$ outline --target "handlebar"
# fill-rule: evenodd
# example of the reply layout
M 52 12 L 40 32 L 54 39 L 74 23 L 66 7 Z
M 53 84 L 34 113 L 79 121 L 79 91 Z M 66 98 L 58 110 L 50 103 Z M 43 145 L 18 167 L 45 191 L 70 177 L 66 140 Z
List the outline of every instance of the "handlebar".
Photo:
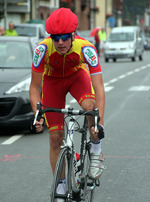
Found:
M 96 131 L 100 120 L 99 113 L 99 109 L 97 108 L 92 111 L 76 110 L 72 108 L 65 109 L 53 108 L 48 107 L 43 109 L 42 108 L 42 104 L 43 103 L 39 102 L 37 104 L 37 109 L 34 120 L 33 125 L 37 124 L 36 123 L 36 121 L 40 121 L 41 118 L 44 113 L 49 112 L 53 112 L 62 113 L 66 115 L 86 115 L 93 116 L 95 119 L 95 133 Z

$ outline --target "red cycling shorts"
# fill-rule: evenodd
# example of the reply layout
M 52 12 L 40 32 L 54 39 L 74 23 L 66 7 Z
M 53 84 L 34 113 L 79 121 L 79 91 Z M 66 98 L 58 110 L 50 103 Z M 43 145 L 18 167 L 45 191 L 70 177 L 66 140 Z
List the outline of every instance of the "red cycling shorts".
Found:
M 51 77 L 46 75 L 45 74 L 43 78 L 42 95 L 42 104 L 48 107 L 57 108 L 65 108 L 66 98 L 66 96 L 68 92 L 77 100 L 80 105 L 84 99 L 95 99 L 94 91 L 91 83 L 91 79 L 89 74 L 85 71 L 86 70 L 81 69 L 66 77 Z M 59 130 L 63 130 L 64 128 L 64 116 L 65 115 L 52 112 L 50 112 L 45 114 L 45 118 L 47 126 L 49 130 L 50 133 L 50 131 Z

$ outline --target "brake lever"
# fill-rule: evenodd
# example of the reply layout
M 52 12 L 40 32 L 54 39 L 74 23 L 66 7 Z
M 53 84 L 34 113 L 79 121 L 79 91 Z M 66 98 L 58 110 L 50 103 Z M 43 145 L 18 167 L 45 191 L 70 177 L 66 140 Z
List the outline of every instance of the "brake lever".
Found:
M 95 110 L 95 133 L 97 131 L 99 122 L 100 120 L 99 113 L 99 109 L 97 107 Z
M 33 125 L 35 125 L 37 120 L 39 121 L 40 117 L 39 119 L 39 114 L 41 113 L 39 113 L 41 109 L 42 104 L 41 106 L 41 102 L 38 102 L 37 104 L 37 108 L 34 120 Z

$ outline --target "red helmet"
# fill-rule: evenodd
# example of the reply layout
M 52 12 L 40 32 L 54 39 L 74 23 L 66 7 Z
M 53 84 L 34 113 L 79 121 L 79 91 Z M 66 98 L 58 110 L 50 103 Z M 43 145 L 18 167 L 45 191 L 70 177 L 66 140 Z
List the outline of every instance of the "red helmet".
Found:
M 47 33 L 52 34 L 62 34 L 71 33 L 75 31 L 78 25 L 78 19 L 77 17 L 70 9 L 66 8 L 61 8 L 52 12 L 50 16 L 47 18 L 46 23 L 46 29 Z

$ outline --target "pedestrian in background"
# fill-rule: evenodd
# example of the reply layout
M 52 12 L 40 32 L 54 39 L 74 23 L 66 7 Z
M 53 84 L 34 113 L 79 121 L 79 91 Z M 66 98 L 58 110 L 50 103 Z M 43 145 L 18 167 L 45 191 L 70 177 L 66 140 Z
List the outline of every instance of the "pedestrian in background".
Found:
M 14 25 L 12 21 L 10 21 L 9 24 L 9 29 L 6 29 L 5 34 L 7 36 L 18 36 L 17 32 L 14 30 Z
M 100 56 L 99 48 L 100 46 L 100 39 L 98 34 L 99 30 L 97 30 L 94 37 L 95 39 L 95 46 L 97 50 L 98 56 Z
M 2 36 L 6 33 L 5 32 L 4 28 L 0 26 L 0 36 Z
M 102 55 L 103 57 L 104 53 L 104 47 L 106 39 L 106 33 L 103 27 L 98 33 L 100 40 L 100 48 L 99 46 L 100 51 L 100 55 Z

